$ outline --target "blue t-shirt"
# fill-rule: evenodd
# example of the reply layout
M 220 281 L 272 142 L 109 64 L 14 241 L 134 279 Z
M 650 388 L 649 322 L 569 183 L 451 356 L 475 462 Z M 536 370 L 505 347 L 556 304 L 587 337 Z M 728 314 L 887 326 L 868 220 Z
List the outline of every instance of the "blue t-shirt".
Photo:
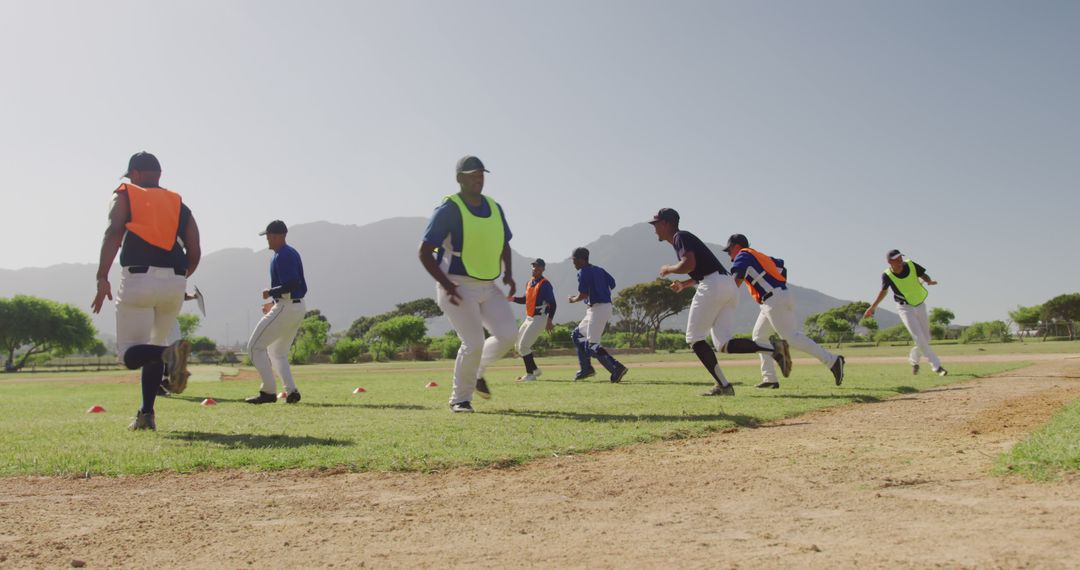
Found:
M 543 314 L 553 318 L 556 308 L 556 300 L 551 282 L 545 279 L 544 283 L 540 286 L 537 295 L 537 301 L 535 309 L 535 314 L 526 316 L 535 316 Z M 526 296 L 514 297 L 513 301 L 518 304 L 526 304 Z M 529 282 L 528 287 L 533 287 L 537 280 L 533 277 Z
M 295 249 L 286 244 L 281 247 L 273 256 L 270 266 L 271 284 L 270 295 L 276 299 L 285 293 L 290 293 L 293 299 L 303 298 L 308 293 L 300 255 Z
M 615 288 L 616 284 L 612 276 L 601 267 L 589 264 L 579 270 L 578 275 L 578 289 L 579 293 L 587 293 L 588 297 L 585 302 L 589 305 L 600 303 L 611 303 L 611 290 Z
M 763 296 L 771 293 L 773 289 L 787 289 L 786 284 L 767 274 L 761 265 L 753 255 L 745 251 L 740 251 L 733 261 L 731 269 L 731 274 L 750 283 L 759 294 Z M 787 273 L 782 260 L 770 256 L 783 276 L 787 278 Z
M 452 252 L 461 252 L 463 245 L 463 225 L 461 212 L 455 202 L 446 199 L 434 211 L 423 237 L 424 242 L 439 249 L 437 256 L 438 263 L 442 263 L 448 247 Z M 480 206 L 474 207 L 465 202 L 466 206 L 474 216 L 485 218 L 491 216 L 491 210 L 487 199 L 481 201 Z M 451 256 L 447 273 L 458 275 L 468 275 L 460 256 Z M 499 211 L 502 217 L 506 242 L 510 241 L 512 234 L 507 222 L 504 210 L 498 205 Z
M 673 245 L 678 259 L 682 259 L 688 252 L 693 252 L 695 260 L 695 269 L 688 274 L 690 278 L 700 282 L 706 276 L 717 271 L 722 275 L 728 275 L 727 271 L 711 250 L 695 235 L 687 231 L 677 231 L 673 239 Z

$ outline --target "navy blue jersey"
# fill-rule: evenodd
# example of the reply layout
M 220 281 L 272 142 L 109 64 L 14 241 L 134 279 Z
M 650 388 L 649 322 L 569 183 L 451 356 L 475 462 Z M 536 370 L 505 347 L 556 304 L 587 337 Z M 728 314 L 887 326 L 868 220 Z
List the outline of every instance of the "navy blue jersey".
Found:
M 906 305 L 907 301 L 905 297 L 896 286 L 886 273 L 882 273 L 882 290 L 888 289 L 892 289 L 895 301 L 899 304 Z M 894 274 L 897 278 L 902 279 L 907 278 L 910 273 L 910 269 L 905 261 L 902 270 L 899 274 Z M 920 278 L 926 275 L 926 271 L 924 267 L 918 264 L 913 262 L 916 272 L 916 276 Z M 885 271 L 891 273 L 891 267 Z
M 271 261 L 270 268 L 271 282 L 270 295 L 275 299 L 279 298 L 285 293 L 289 293 L 292 299 L 301 299 L 307 294 L 307 287 L 300 255 L 294 248 L 285 244 L 275 253 Z
M 729 274 L 716 256 L 698 237 L 687 231 L 677 231 L 673 239 L 673 245 L 678 259 L 682 259 L 687 253 L 693 252 L 695 260 L 695 268 L 688 274 L 690 278 L 700 282 L 706 276 L 716 271 L 723 275 Z
M 754 256 L 746 251 L 740 251 L 733 261 L 731 269 L 731 274 L 738 278 L 743 279 L 753 287 L 762 297 L 770 295 L 774 289 L 787 289 L 786 284 L 768 275 L 764 269 Z M 787 273 L 782 259 L 775 258 L 770 256 L 783 276 L 787 278 Z
M 441 264 L 448 248 L 453 252 L 461 252 L 463 245 L 463 227 L 462 216 L 457 204 L 447 199 L 435 209 L 423 237 L 424 242 L 438 249 L 437 260 Z M 470 212 L 475 216 L 483 218 L 489 217 L 492 213 L 487 200 L 482 200 L 480 205 L 475 207 L 465 202 Z M 467 275 L 464 265 L 460 257 L 455 255 L 450 258 L 447 273 L 457 275 Z M 498 205 L 504 224 L 505 241 L 509 242 L 512 236 L 502 205 Z
M 578 289 L 579 293 L 586 293 L 588 297 L 585 302 L 590 305 L 598 303 L 611 303 L 611 291 L 616 285 L 615 281 L 612 276 L 601 267 L 589 264 L 579 270 L 578 275 Z

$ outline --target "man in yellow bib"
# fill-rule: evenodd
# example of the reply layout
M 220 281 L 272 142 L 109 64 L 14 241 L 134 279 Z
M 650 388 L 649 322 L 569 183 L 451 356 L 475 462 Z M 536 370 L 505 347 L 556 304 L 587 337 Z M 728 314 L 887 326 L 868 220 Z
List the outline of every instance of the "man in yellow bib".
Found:
M 509 240 L 512 236 L 501 206 L 482 194 L 487 169 L 476 156 L 465 156 L 456 164 L 456 178 L 460 191 L 444 199 L 434 212 L 419 248 L 419 261 L 437 283 L 437 302 L 450 321 L 461 341 L 454 368 L 453 388 L 449 402 L 452 412 L 473 412 L 471 402 L 474 391 L 484 398 L 490 398 L 491 392 L 483 376 L 486 367 L 507 352 L 516 339 L 517 327 L 507 296 L 513 296 L 517 289 L 512 274 Z M 510 292 L 504 294 L 495 283 L 500 276 Z M 485 327 L 491 336 L 485 340 Z
M 914 345 L 909 354 L 909 359 L 913 374 L 918 374 L 921 356 L 926 356 L 936 374 L 943 376 L 949 374 L 942 366 L 940 360 L 930 346 L 931 334 L 925 301 L 929 294 L 923 285 L 937 285 L 936 281 L 932 280 L 921 265 L 904 258 L 899 250 L 893 249 L 887 253 L 888 268 L 882 273 L 882 287 L 875 300 L 863 315 L 867 318 L 872 317 L 889 290 L 893 292 L 898 314 L 914 341 Z
M 201 256 L 199 231 L 191 211 L 178 194 L 160 187 L 161 165 L 151 153 L 141 152 L 131 156 L 125 175 L 131 183 L 121 184 L 114 192 L 109 214 L 109 223 L 102 243 L 97 276 L 97 292 L 92 303 L 92 311 L 98 314 L 106 298 L 114 299 L 108 275 L 118 250 L 123 271 L 116 299 L 117 354 L 129 369 L 141 369 L 142 404 L 129 428 L 133 430 L 156 430 L 154 403 L 164 374 L 168 373 L 170 389 L 177 394 L 185 389 L 189 373 L 186 368 L 192 346 L 184 339 L 165 346 L 185 299 L 186 279 L 197 269 Z

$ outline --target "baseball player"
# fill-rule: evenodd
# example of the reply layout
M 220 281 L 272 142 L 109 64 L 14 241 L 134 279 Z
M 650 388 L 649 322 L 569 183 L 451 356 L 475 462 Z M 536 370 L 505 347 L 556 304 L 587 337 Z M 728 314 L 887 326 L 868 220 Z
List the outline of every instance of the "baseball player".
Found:
M 491 392 L 483 376 L 487 366 L 507 352 L 515 340 L 516 324 L 510 304 L 495 282 L 502 274 L 502 282 L 509 287 L 509 297 L 514 295 L 516 287 L 512 274 L 510 240 L 512 235 L 501 206 L 492 199 L 482 194 L 487 171 L 480 159 L 472 155 L 461 158 L 456 165 L 456 178 L 460 192 L 445 198 L 432 215 L 419 248 L 419 258 L 423 267 L 436 282 L 436 300 L 462 341 L 455 362 L 450 408 L 455 413 L 473 412 L 471 402 L 474 391 L 484 398 L 490 398 Z M 491 334 L 485 341 L 484 328 Z
M 732 260 L 732 272 L 738 285 L 745 283 L 751 295 L 760 306 L 760 313 L 752 333 L 753 341 L 761 344 L 773 331 L 796 348 L 815 357 L 829 368 L 837 386 L 841 385 L 844 377 L 844 357 L 832 354 L 809 338 L 801 331 L 795 318 L 794 299 L 787 287 L 787 274 L 783 260 L 771 257 L 750 248 L 747 238 L 741 234 L 731 235 L 724 250 Z M 756 388 L 779 388 L 773 359 L 760 352 L 762 380 Z
M 651 222 L 659 240 L 668 242 L 673 246 L 679 262 L 673 265 L 665 265 L 660 268 L 661 278 L 671 274 L 687 274 L 690 279 L 673 281 L 670 288 L 677 293 L 688 287 L 696 286 L 696 292 L 691 303 L 686 334 L 687 342 L 716 382 L 716 386 L 702 396 L 734 396 L 734 390 L 722 371 L 712 347 L 706 341 L 710 333 L 716 350 L 728 353 L 766 353 L 778 363 L 785 378 L 790 374 L 791 362 L 787 341 L 781 340 L 772 343 L 770 347 L 760 345 L 752 339 L 733 339 L 736 309 L 738 302 L 738 286 L 710 249 L 695 234 L 679 229 L 680 215 L 673 208 L 661 208 Z
M 283 220 L 273 220 L 260 235 L 265 236 L 270 250 L 275 251 L 270 264 L 271 287 L 262 291 L 262 298 L 271 301 L 263 305 L 264 315 L 252 333 L 248 343 L 249 355 L 261 378 L 262 384 L 258 395 L 246 398 L 247 403 L 258 404 L 277 402 L 275 372 L 280 376 L 286 392 L 286 403 L 294 404 L 302 400 L 293 378 L 288 360 L 288 353 L 306 313 L 304 298 L 308 290 L 306 283 L 301 257 L 297 251 L 286 243 L 287 227 Z
M 899 250 L 893 249 L 887 253 L 888 268 L 883 272 L 881 289 L 875 300 L 865 313 L 863 317 L 871 318 L 887 293 L 891 288 L 897 305 L 897 312 L 915 343 L 909 354 L 909 359 L 913 374 L 918 374 L 921 356 L 925 355 L 935 373 L 944 376 L 948 374 L 930 344 L 931 337 L 927 311 L 925 303 L 928 293 L 923 284 L 936 286 L 937 282 L 928 276 L 924 267 L 909 259 L 905 259 Z
M 595 375 L 595 370 L 591 364 L 590 357 L 595 357 L 610 374 L 610 383 L 619 383 L 629 370 L 608 353 L 601 345 L 602 334 L 612 314 L 611 292 L 616 284 L 612 276 L 601 267 L 589 263 L 590 251 L 583 247 L 578 247 L 572 253 L 572 262 L 578 271 L 578 294 L 568 298 L 570 304 L 583 301 L 588 305 L 584 318 L 572 332 L 572 339 L 577 349 L 580 367 L 574 378 L 575 382 Z
M 554 326 L 553 319 L 556 308 L 556 303 L 552 285 L 543 275 L 546 265 L 545 260 L 537 258 L 532 264 L 532 278 L 526 287 L 526 295 L 519 297 L 508 296 L 507 299 L 513 302 L 526 305 L 526 317 L 519 329 L 516 347 L 518 354 L 522 356 L 527 373 L 517 379 L 520 381 L 535 381 L 542 373 L 535 363 L 532 348 L 542 331 L 551 331 Z
M 173 392 L 183 392 L 188 381 L 187 361 L 192 347 L 187 341 L 179 340 L 166 346 L 165 342 L 174 326 L 184 300 L 187 277 L 194 273 L 201 258 L 199 230 L 191 211 L 179 195 L 160 186 L 161 164 L 155 156 L 144 151 L 131 156 L 125 176 L 131 182 L 122 184 L 114 191 L 109 213 L 109 222 L 102 243 L 97 274 L 97 291 L 92 304 L 93 313 L 99 313 L 105 299 L 113 299 L 108 273 L 119 250 L 122 269 L 121 283 L 116 296 L 116 330 L 118 354 L 129 369 L 141 369 L 142 404 L 128 428 L 132 430 L 156 430 L 154 403 L 163 375 L 168 372 Z

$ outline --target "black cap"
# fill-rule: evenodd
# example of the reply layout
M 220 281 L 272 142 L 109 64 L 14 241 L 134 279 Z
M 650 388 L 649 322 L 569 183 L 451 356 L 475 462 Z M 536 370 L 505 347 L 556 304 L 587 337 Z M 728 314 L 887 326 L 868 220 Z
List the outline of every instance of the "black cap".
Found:
M 456 173 L 470 173 L 478 171 L 489 172 L 485 167 L 481 160 L 475 156 L 468 155 L 459 159 L 456 165 Z
M 891 260 L 894 259 L 902 257 L 902 256 L 901 252 L 897 249 L 891 249 L 887 254 L 887 259 Z
M 590 253 L 588 249 L 583 247 L 578 247 L 573 250 L 572 257 L 573 258 L 588 260 Z
M 744 248 L 749 247 L 749 243 L 747 238 L 742 234 L 732 234 L 728 239 L 726 247 L 721 251 L 729 252 L 732 247 L 736 245 Z
M 667 221 L 677 225 L 680 220 L 680 216 L 678 212 L 671 208 L 661 208 L 653 217 L 651 224 L 654 224 L 660 221 Z
M 266 229 L 258 234 L 260 236 L 268 234 L 287 234 L 287 226 L 283 221 L 279 220 L 274 220 L 267 225 Z
M 546 263 L 542 258 L 538 258 L 534 261 L 533 261 L 531 265 L 536 266 L 543 268 L 546 268 Z
M 160 172 L 162 169 L 159 161 L 154 155 L 145 151 L 141 151 L 131 156 L 129 160 L 127 171 L 121 177 L 129 177 L 131 171 L 155 171 Z

